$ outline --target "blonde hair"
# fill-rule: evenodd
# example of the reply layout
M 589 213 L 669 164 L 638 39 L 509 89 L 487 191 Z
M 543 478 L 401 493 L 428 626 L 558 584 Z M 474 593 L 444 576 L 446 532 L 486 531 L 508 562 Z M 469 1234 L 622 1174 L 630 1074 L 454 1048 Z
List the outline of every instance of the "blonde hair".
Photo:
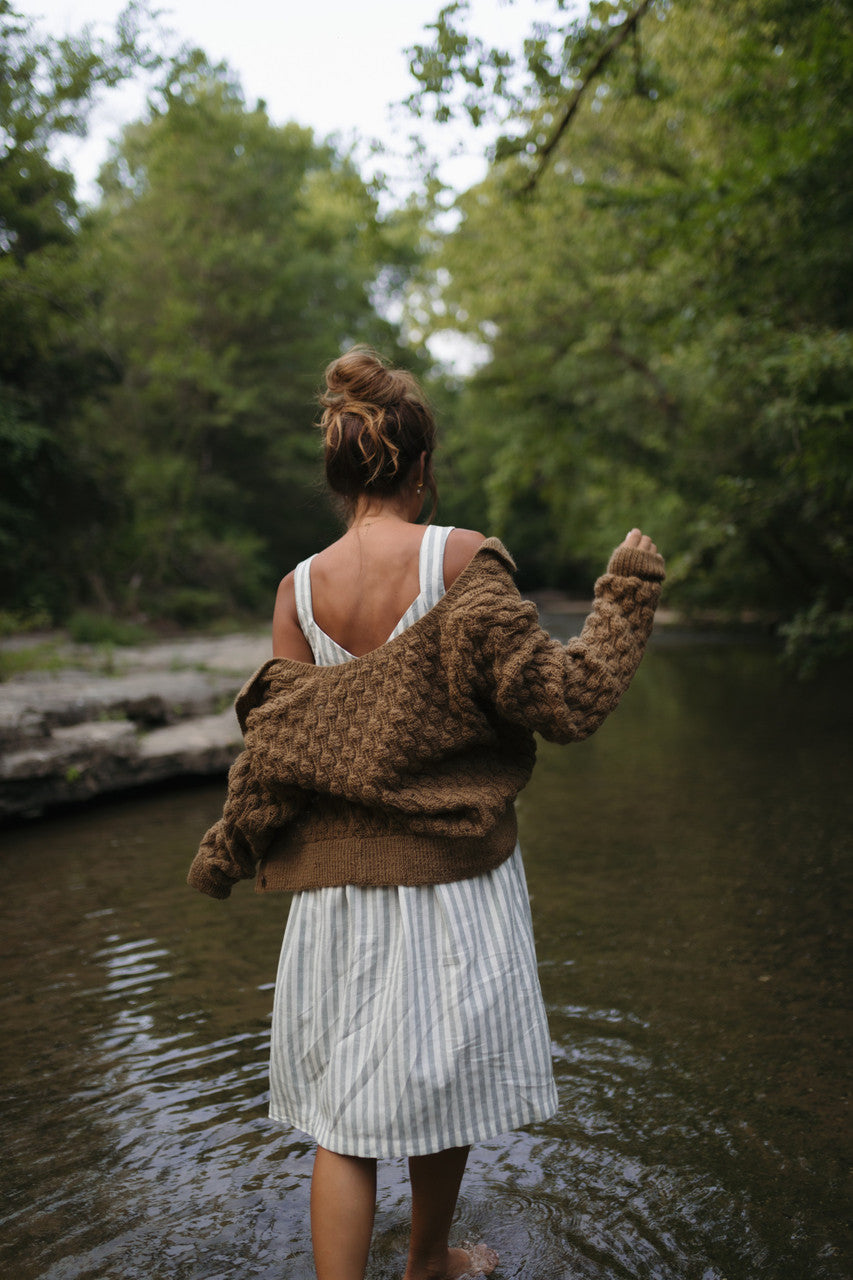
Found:
M 357 345 L 329 364 L 325 372 L 326 390 L 319 398 L 324 410 L 319 424 L 323 433 L 326 476 L 331 489 L 352 506 L 363 493 L 387 497 L 400 491 L 410 479 L 415 465 L 424 452 L 428 462 L 424 480 L 435 504 L 437 493 L 429 461 L 435 448 L 435 422 L 430 406 L 416 378 L 410 372 L 389 366 L 376 351 L 366 345 Z

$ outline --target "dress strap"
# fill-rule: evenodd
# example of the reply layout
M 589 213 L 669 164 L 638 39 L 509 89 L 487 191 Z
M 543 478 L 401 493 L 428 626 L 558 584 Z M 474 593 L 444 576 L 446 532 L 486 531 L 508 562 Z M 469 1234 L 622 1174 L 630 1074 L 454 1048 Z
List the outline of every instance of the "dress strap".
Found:
M 295 600 L 299 624 L 308 643 L 313 646 L 314 633 L 316 625 L 313 615 L 313 611 L 310 578 L 310 565 L 315 556 L 312 555 L 298 564 L 294 571 L 294 580 Z
M 440 600 L 444 593 L 444 555 L 447 538 L 454 527 L 427 525 L 421 545 L 419 560 L 419 581 L 421 596 L 426 610 L 430 609 Z
M 314 618 L 310 571 L 312 561 L 316 557 L 312 556 L 297 565 L 294 571 L 294 584 L 295 600 L 299 625 L 311 649 L 316 665 L 332 665 L 347 661 L 353 656 L 323 631 Z

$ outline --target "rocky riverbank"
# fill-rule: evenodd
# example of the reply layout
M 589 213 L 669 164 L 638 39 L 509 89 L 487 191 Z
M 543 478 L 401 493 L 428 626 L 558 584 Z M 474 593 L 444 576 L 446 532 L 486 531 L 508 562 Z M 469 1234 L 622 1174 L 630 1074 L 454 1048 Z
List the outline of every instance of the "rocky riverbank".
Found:
M 232 703 L 237 692 L 251 672 L 269 656 L 269 637 L 267 633 L 174 641 L 102 653 L 96 647 L 66 645 L 57 650 L 57 669 L 12 676 L 0 685 L 0 821 L 39 815 L 54 805 L 88 799 L 96 795 L 183 776 L 224 774 L 240 749 L 241 737 Z

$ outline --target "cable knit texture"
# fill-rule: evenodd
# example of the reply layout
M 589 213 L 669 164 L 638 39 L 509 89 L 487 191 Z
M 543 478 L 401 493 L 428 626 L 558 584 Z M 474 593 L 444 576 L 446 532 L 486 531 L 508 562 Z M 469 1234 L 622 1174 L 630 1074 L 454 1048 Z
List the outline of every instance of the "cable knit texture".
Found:
M 336 885 L 414 885 L 463 879 L 495 867 L 511 854 L 516 840 L 514 800 L 530 778 L 535 758 L 534 732 L 561 744 L 588 738 L 616 706 L 638 667 L 651 627 L 664 573 L 662 557 L 630 548 L 618 548 L 595 588 L 595 603 L 580 635 L 563 646 L 540 627 L 536 607 L 520 597 L 512 576 L 515 564 L 498 539 L 487 539 L 438 603 L 401 635 L 369 653 L 337 665 L 317 666 L 288 659 L 271 659 L 248 681 L 235 702 L 246 746 L 230 770 L 224 816 L 206 834 L 188 875 L 190 885 L 216 898 L 226 898 L 237 879 L 256 877 L 257 891 L 299 890 Z

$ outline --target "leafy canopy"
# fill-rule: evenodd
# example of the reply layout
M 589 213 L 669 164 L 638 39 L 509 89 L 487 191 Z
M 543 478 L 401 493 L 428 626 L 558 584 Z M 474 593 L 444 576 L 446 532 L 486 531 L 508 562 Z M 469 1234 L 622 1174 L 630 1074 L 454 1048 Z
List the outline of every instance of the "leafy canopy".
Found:
M 702 0 L 623 6 L 602 2 L 577 19 L 558 3 L 532 33 L 519 60 L 486 48 L 464 31 L 466 5 L 450 5 L 438 15 L 433 43 L 413 51 L 421 111 L 466 111 L 475 122 L 488 109 L 506 125 L 487 180 L 459 200 L 460 225 L 438 252 L 419 295 L 434 302 L 433 326 L 459 329 L 486 344 L 490 357 L 464 390 L 452 449 L 458 473 L 472 495 L 485 474 L 487 511 L 543 580 L 581 578 L 631 523 L 647 524 L 670 555 L 671 583 L 683 599 L 732 609 L 760 606 L 783 618 L 818 606 L 841 620 L 853 595 L 852 290 L 853 26 L 849 7 L 835 0 L 803 6 L 783 0 L 740 0 L 724 7 Z

